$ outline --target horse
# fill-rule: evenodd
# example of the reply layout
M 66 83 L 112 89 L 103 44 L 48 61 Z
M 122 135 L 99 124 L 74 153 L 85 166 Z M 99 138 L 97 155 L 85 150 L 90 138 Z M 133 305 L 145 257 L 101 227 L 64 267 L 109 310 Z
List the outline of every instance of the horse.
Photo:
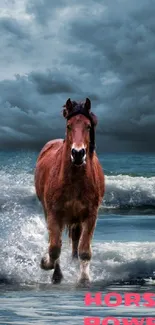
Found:
M 72 259 L 78 259 L 80 266 L 80 274 L 78 283 L 85 284 L 91 282 L 89 273 L 90 271 L 90 264 L 92 256 L 91 243 L 96 225 L 98 211 L 104 195 L 105 189 L 105 179 L 103 170 L 96 153 L 95 136 L 95 129 L 98 121 L 96 115 L 91 112 L 91 102 L 89 98 L 82 102 L 73 101 L 69 98 L 63 106 L 62 114 L 66 121 L 66 131 L 65 138 L 52 140 L 46 143 L 42 149 L 37 159 L 35 169 L 35 184 L 36 194 L 43 208 L 49 236 L 49 241 L 48 254 L 41 258 L 40 267 L 44 270 L 54 270 L 52 278 L 52 283 L 56 284 L 61 282 L 63 275 L 60 265 L 60 259 L 62 244 L 62 232 L 67 229 L 69 238 L 72 244 Z

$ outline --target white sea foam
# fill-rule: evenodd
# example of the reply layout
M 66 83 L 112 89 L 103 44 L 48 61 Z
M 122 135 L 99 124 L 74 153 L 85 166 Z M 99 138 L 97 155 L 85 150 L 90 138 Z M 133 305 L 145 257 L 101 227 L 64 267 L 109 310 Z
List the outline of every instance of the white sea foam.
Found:
M 155 207 L 155 177 L 134 177 L 127 175 L 116 175 L 114 176 L 105 176 L 105 193 L 103 201 L 102 207 L 107 208 L 118 208 L 135 207 L 137 208 L 145 206 L 149 207 Z M 5 206 L 12 203 L 14 204 L 18 201 L 20 205 L 20 200 L 22 201 L 21 203 L 24 204 L 24 200 L 28 204 L 37 202 L 34 185 L 34 178 L 33 174 L 28 174 L 27 172 L 17 173 L 13 175 L 8 173 L 5 171 L 0 171 L 1 186 L 0 195 L 0 207 L 4 202 Z
M 105 185 L 106 189 L 105 196 L 103 201 L 103 205 L 104 207 L 119 208 L 128 206 L 135 207 L 140 207 L 145 205 L 150 206 L 155 206 L 155 177 L 146 178 L 144 177 L 133 177 L 126 175 L 117 175 L 115 176 L 106 176 L 105 181 Z
M 51 272 L 46 272 L 40 269 L 40 261 L 41 257 L 46 251 L 48 246 L 46 226 L 40 205 L 36 197 L 33 180 L 33 175 L 26 172 L 11 174 L 2 169 L 0 172 L 1 185 L 0 194 L 0 226 L 1 230 L 0 243 L 1 248 L 0 253 L 0 281 L 6 280 L 6 281 L 50 283 Z M 126 277 L 131 274 L 139 275 L 141 273 L 149 273 L 155 270 L 155 243 L 144 242 L 138 243 L 128 243 L 114 242 L 108 243 L 104 241 L 101 243 L 93 241 L 93 259 L 91 265 L 91 274 L 93 281 L 99 281 L 106 282 Z M 108 208 L 113 207 L 114 209 L 118 207 L 133 206 L 139 207 L 145 205 L 155 206 L 155 177 L 148 178 L 140 177 L 133 177 L 126 175 L 120 175 L 116 176 L 106 176 L 106 192 L 103 202 L 103 206 Z M 73 284 L 77 278 L 79 270 L 79 266 L 75 266 L 71 261 L 71 248 L 68 242 L 64 240 L 61 258 L 61 263 L 65 281 Z
M 8 227 L 7 231 L 7 235 L 0 239 L 1 250 L 0 253 L 0 281 L 15 281 L 19 283 L 50 283 L 52 271 L 46 272 L 40 269 L 40 259 L 43 254 L 46 253 L 48 247 L 46 226 L 44 220 L 37 215 L 33 215 L 24 219 L 17 217 L 16 221 L 12 227 Z M 138 276 L 142 274 L 148 275 L 155 270 L 155 243 L 144 242 L 140 243 L 136 242 L 127 243 L 115 242 L 104 242 L 100 243 L 93 241 L 93 256 L 91 266 L 91 276 L 94 283 L 99 281 L 105 283 L 126 278 L 131 275 L 134 276 Z M 64 239 L 63 244 L 61 258 L 61 264 L 64 275 L 64 282 L 69 283 L 76 283 L 79 272 L 79 265 L 77 264 L 71 263 L 71 249 L 68 240 Z

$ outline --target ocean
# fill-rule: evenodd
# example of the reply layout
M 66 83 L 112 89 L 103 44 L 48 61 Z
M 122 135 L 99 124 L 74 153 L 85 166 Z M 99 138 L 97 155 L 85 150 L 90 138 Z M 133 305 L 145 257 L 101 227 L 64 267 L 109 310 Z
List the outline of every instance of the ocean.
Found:
M 91 274 L 92 282 L 89 289 L 77 287 L 76 281 L 79 273 L 79 265 L 71 261 L 71 247 L 65 233 L 63 237 L 63 244 L 61 258 L 62 269 L 64 276 L 63 282 L 59 285 L 51 284 L 51 272 L 47 272 L 40 269 L 39 265 L 41 257 L 48 249 L 48 237 L 42 208 L 35 194 L 34 183 L 34 170 L 38 152 L 30 151 L 0 151 L 0 158 L 0 259 L 0 324 L 19 324 L 23 325 L 32 324 L 56 324 L 77 325 L 84 324 L 84 317 L 98 317 L 102 320 L 106 317 L 114 317 L 122 321 L 122 317 L 126 319 L 148 317 L 155 317 L 155 307 L 149 308 L 144 306 L 142 293 L 149 292 L 155 293 L 155 281 L 153 276 L 155 271 L 155 154 L 134 154 L 130 153 L 112 154 L 105 153 L 99 156 L 105 175 L 106 193 L 99 211 L 97 223 L 92 243 L 93 255 L 91 265 Z M 103 296 L 111 292 L 118 292 L 122 298 L 122 304 L 117 307 L 107 307 L 104 303 L 100 306 L 92 305 L 87 307 L 84 302 L 85 295 L 89 291 L 94 295 L 98 292 L 102 292 Z M 133 305 L 129 307 L 124 305 L 124 293 L 137 293 L 141 294 L 140 307 Z

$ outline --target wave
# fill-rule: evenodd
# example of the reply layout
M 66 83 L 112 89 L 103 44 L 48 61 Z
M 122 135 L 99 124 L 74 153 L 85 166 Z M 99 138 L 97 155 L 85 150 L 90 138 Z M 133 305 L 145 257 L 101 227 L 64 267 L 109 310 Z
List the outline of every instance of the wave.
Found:
M 117 175 L 115 176 L 105 176 L 105 185 L 106 189 L 105 194 L 103 201 L 102 208 L 107 209 L 126 209 L 133 208 L 142 209 L 140 208 L 146 209 L 150 209 L 148 208 L 155 209 L 155 177 L 145 178 L 147 177 L 132 177 L 128 175 Z
M 14 175 L 0 171 L 1 178 L 0 201 L 0 226 L 1 230 L 0 243 L 1 248 L 0 255 L 0 285 L 13 283 L 44 284 L 51 284 L 51 272 L 45 272 L 39 268 L 41 256 L 46 253 L 48 244 L 46 226 L 41 207 L 39 202 L 36 197 L 33 182 L 33 175 L 25 172 Z M 91 267 L 91 274 L 93 283 L 107 284 L 111 282 L 118 281 L 140 276 L 144 277 L 150 275 L 155 269 L 155 242 L 145 242 L 139 243 L 105 242 L 100 243 L 93 241 L 93 257 Z M 106 191 L 103 203 L 103 208 L 109 210 L 125 209 L 130 206 L 131 208 L 135 207 L 139 208 L 145 205 L 151 207 L 155 207 L 155 177 L 148 178 L 118 175 L 116 176 L 106 176 Z M 76 283 L 79 270 L 79 266 L 71 263 L 71 249 L 68 240 L 64 239 L 61 260 L 62 268 L 64 275 L 64 282 L 73 284 Z
M 7 234 L 0 241 L 1 248 L 0 257 L 0 284 L 4 283 L 9 284 L 13 283 L 38 284 L 51 284 L 51 276 L 52 272 L 46 272 L 40 269 L 40 259 L 42 255 L 46 253 L 48 245 L 45 221 L 36 215 L 33 215 L 25 220 L 19 216 L 15 221 L 12 228 L 7 228 Z M 155 243 L 143 242 L 141 243 L 137 242 L 125 243 L 112 241 L 99 243 L 94 241 L 92 246 L 93 250 L 93 256 L 91 266 L 91 276 L 93 285 L 98 283 L 107 284 L 111 282 L 124 281 L 130 278 L 146 277 L 153 273 L 155 269 Z M 63 283 L 75 284 L 79 273 L 79 265 L 71 262 L 71 248 L 67 239 L 64 237 L 61 258 L 61 264 L 64 277 Z
M 155 212 L 155 177 L 134 177 L 127 175 L 116 175 L 111 176 L 107 175 L 109 176 L 105 176 L 105 193 L 104 198 L 102 204 L 100 208 L 113 213 L 129 211 L 139 213 L 146 213 L 151 214 Z M 24 206 L 26 208 L 30 208 L 35 211 L 40 206 L 37 198 L 35 193 L 34 184 L 34 180 L 33 175 L 26 172 L 19 173 L 13 174 L 9 174 L 5 171 L 0 171 L 1 182 L 2 186 L 0 192 L 0 211 L 4 211 L 12 209 L 19 209 Z

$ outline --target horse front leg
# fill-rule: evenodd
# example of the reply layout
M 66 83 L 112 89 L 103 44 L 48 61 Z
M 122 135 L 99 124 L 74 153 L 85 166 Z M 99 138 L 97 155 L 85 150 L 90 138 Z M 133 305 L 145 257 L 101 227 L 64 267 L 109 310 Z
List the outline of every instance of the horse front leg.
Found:
M 60 259 L 59 261 L 61 251 L 62 241 L 61 236 L 62 238 L 62 231 L 63 229 L 62 222 L 58 221 L 55 216 L 51 214 L 47 214 L 47 221 L 49 236 L 49 241 L 48 256 L 41 259 L 41 268 L 45 270 L 50 270 L 54 269 L 54 272 L 52 278 L 52 282 L 55 283 L 60 283 L 63 277 L 60 266 Z
M 82 224 L 82 230 L 80 239 L 79 244 L 78 250 L 78 254 L 80 262 L 80 275 L 79 284 L 89 284 L 90 280 L 89 270 L 91 258 L 92 256 L 91 246 L 91 242 L 93 235 L 96 223 L 97 215 L 97 213 L 94 213 L 85 220 Z

